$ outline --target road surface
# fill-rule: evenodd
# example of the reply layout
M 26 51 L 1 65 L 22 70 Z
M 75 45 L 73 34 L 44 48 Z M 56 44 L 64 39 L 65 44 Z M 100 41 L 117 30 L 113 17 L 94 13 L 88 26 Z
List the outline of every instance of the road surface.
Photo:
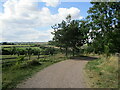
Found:
M 52 65 L 42 70 L 34 75 L 30 78 L 25 81 L 17 86 L 17 88 L 87 88 L 87 85 L 83 71 L 85 66 L 88 61 L 88 60 L 92 60 L 94 58 L 88 57 L 82 57 L 84 58 L 79 58 L 66 60 Z

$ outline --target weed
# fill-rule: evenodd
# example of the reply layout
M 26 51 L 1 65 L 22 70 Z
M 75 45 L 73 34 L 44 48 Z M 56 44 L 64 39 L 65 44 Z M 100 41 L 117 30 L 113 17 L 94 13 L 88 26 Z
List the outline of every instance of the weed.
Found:
M 96 60 L 90 61 L 87 63 L 86 68 L 86 73 L 87 73 L 90 80 L 90 82 L 91 80 L 93 84 L 94 82 L 94 86 L 92 83 L 91 86 L 91 87 L 104 88 L 118 88 L 118 57 L 114 56 L 111 56 L 107 57 L 107 58 L 102 56 L 101 58 Z M 91 77 L 93 78 L 90 78 Z

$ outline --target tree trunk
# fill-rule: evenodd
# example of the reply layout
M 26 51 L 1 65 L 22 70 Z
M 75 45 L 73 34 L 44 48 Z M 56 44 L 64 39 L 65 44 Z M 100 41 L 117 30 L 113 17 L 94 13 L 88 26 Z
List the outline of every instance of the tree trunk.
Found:
M 16 54 L 19 56 L 21 54 Z
M 73 49 L 73 57 L 74 55 L 74 47 Z
M 31 56 L 32 55 L 29 55 L 29 61 Z
M 68 48 L 66 46 L 65 50 L 66 54 L 66 58 L 68 55 Z
M 60 52 L 63 53 L 61 46 L 60 48 Z
M 39 58 L 39 53 L 38 55 L 38 60 Z
M 41 54 L 38 54 L 38 60 L 40 55 Z

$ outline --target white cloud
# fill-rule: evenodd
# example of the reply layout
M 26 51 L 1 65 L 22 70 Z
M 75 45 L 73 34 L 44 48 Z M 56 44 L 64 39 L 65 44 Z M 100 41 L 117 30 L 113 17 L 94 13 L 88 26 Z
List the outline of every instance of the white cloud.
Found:
M 80 10 L 78 8 L 72 7 L 68 9 L 66 8 L 59 8 L 58 11 L 58 16 L 64 18 L 69 14 L 72 16 L 72 19 L 77 19 L 81 17 L 80 14 Z
M 3 41 L 12 41 L 10 42 L 14 41 L 17 42 L 18 41 L 31 42 L 29 41 L 35 42 L 39 41 L 42 42 L 46 42 L 52 38 L 51 31 L 54 31 L 51 29 L 52 30 L 48 30 L 41 32 L 32 28 L 27 28 L 27 31 L 26 28 L 15 28 L 15 30 L 11 29 L 8 30 L 10 31 L 3 31 Z
M 81 18 L 80 14 L 80 10 L 79 9 L 74 7 L 68 8 L 59 8 L 57 14 L 51 14 L 50 9 L 46 7 L 44 7 L 40 9 L 38 8 L 37 3 L 31 2 L 28 1 L 30 0 L 9 0 L 3 5 L 4 9 L 4 13 L 0 13 L 0 30 L 3 30 L 0 33 L 2 36 L 3 41 L 47 41 L 51 39 L 52 37 L 51 32 L 50 34 L 51 28 L 50 30 L 48 29 L 44 31 L 38 30 L 35 29 L 38 28 L 45 26 L 43 27 L 47 27 L 60 22 L 64 19 L 65 19 L 68 14 L 71 14 L 72 18 L 73 19 L 77 19 Z
M 47 6 L 55 7 L 60 4 L 60 0 L 41 0 L 41 1 L 46 3 L 46 7 Z

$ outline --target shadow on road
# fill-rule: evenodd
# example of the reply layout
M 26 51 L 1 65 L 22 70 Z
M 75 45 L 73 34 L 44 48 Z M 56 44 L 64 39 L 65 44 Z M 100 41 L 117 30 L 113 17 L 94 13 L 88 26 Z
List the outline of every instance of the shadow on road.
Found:
M 76 60 L 84 60 L 89 61 L 98 59 L 98 57 L 92 56 L 74 56 L 76 57 L 72 57 L 69 59 Z

